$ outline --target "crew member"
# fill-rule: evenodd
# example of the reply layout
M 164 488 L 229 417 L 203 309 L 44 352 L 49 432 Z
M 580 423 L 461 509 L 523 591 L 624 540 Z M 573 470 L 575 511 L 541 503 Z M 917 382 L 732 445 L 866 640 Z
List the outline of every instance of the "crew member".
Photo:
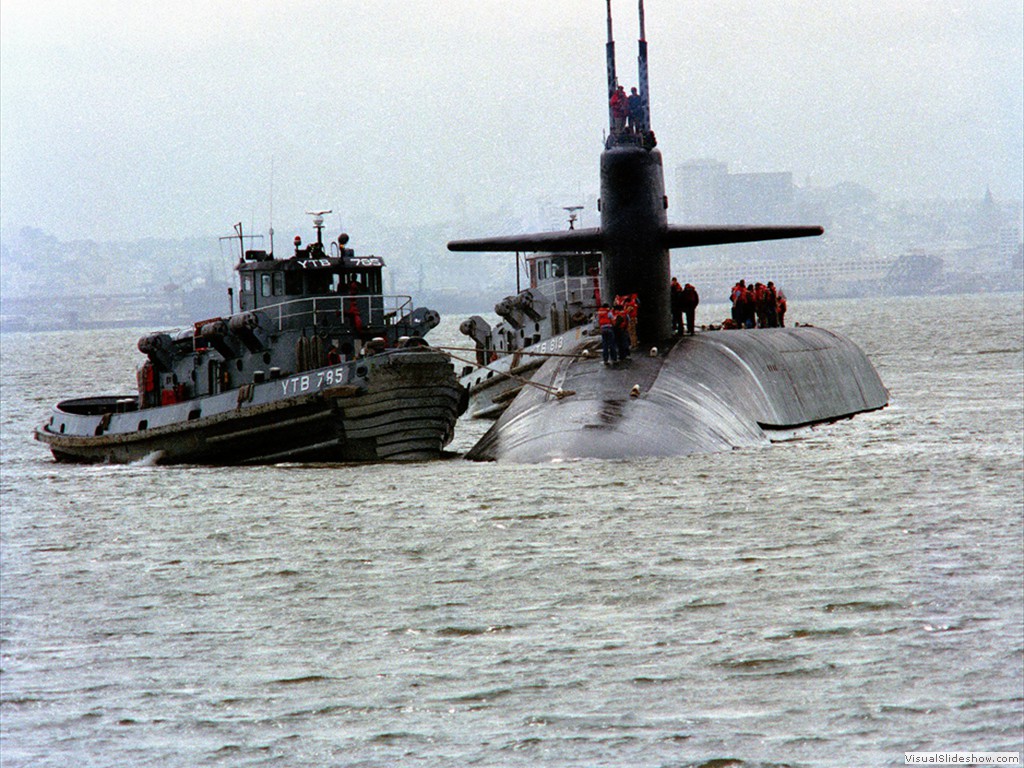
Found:
M 786 297 L 781 288 L 776 288 L 777 304 L 777 318 L 779 327 L 785 327 L 785 323 L 784 320 L 787 308 L 787 302 Z
M 767 327 L 772 328 L 779 327 L 778 320 L 778 297 L 773 281 L 768 281 L 765 291 L 765 310 Z
M 699 303 L 699 295 L 693 284 L 687 283 L 682 290 L 682 310 L 686 318 L 686 327 L 689 335 L 693 335 L 694 331 L 695 317 L 696 309 Z
M 739 327 L 743 327 L 743 318 L 741 314 L 741 301 L 744 295 L 746 289 L 745 282 L 742 278 L 733 287 L 730 295 L 730 299 L 732 303 L 732 319 Z
M 761 282 L 757 282 L 754 287 L 754 308 L 757 328 L 763 328 L 767 327 L 767 306 L 766 287 Z
M 606 365 L 617 362 L 618 358 L 617 344 L 615 335 L 614 320 L 611 310 L 607 303 L 601 305 L 597 312 L 597 318 L 598 324 L 601 334 L 603 363 Z
M 755 327 L 755 299 L 754 292 L 750 286 L 743 287 L 737 297 L 735 305 L 738 325 L 742 328 L 751 329 Z
M 637 294 L 634 293 L 627 296 L 623 303 L 623 307 L 627 320 L 627 330 L 629 338 L 630 348 L 635 351 L 639 346 L 637 331 L 639 300 Z
M 672 318 L 673 333 L 677 334 L 681 333 L 683 327 L 682 322 L 682 314 L 683 310 L 682 299 L 682 294 L 683 288 L 678 281 L 676 277 L 672 277 L 670 288 L 670 302 Z
M 362 335 L 363 325 L 356 297 L 361 293 L 362 286 L 356 278 L 352 277 L 348 284 L 348 289 L 349 297 L 346 303 L 345 315 L 352 328 L 357 335 Z
M 624 129 L 628 111 L 628 99 L 625 93 L 623 86 L 619 85 L 611 95 L 610 100 L 610 105 L 613 124 L 612 127 L 614 133 L 622 133 Z
M 629 325 L 628 316 L 622 304 L 616 303 L 612 309 L 613 326 L 615 330 L 615 338 L 618 349 L 618 355 L 620 360 L 624 361 L 630 358 L 630 343 L 628 327 Z
M 632 87 L 630 95 L 627 98 L 627 111 L 628 125 L 631 132 L 638 133 L 642 131 L 643 115 L 642 100 L 638 92 L 636 87 Z

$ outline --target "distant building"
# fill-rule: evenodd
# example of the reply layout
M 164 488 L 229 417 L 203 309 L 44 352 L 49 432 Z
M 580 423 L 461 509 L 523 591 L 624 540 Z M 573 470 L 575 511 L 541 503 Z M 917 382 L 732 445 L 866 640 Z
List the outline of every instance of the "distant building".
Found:
M 678 167 L 676 174 L 676 198 L 673 208 L 673 221 L 682 224 L 763 224 L 790 223 L 796 219 L 792 172 L 748 173 L 729 173 L 727 164 L 714 160 L 691 160 Z

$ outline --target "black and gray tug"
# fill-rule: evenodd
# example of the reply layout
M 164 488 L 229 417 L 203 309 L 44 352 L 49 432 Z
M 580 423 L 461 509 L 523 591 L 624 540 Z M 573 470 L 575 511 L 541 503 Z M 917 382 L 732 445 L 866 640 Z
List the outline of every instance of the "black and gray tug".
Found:
M 314 211 L 316 241 L 303 248 L 297 237 L 293 255 L 280 259 L 263 250 L 245 250 L 240 224 L 235 226 L 239 245 L 239 312 L 202 320 L 182 330 L 151 333 L 139 339 L 138 348 L 147 357 L 137 370 L 138 393 L 120 396 L 101 396 L 61 401 L 34 435 L 48 446 L 57 461 L 125 463 L 143 460 L 154 463 L 233 464 L 326 461 L 339 462 L 437 459 L 453 436 L 456 421 L 467 406 L 466 390 L 458 382 L 449 354 L 430 346 L 423 337 L 440 322 L 438 312 L 414 305 L 411 296 L 383 294 L 381 257 L 355 255 L 344 233 L 325 247 L 322 237 L 324 211 Z

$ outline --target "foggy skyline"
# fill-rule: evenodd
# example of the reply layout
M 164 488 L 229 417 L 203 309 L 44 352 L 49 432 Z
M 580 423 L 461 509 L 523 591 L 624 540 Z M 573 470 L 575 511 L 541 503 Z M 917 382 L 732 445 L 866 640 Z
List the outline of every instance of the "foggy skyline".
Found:
M 237 219 L 264 232 L 272 221 L 281 234 L 309 226 L 304 210 L 325 207 L 357 237 L 376 221 L 426 223 L 458 218 L 464 212 L 532 212 L 542 197 L 555 206 L 578 204 L 598 191 L 598 160 L 607 123 L 604 68 L 605 4 L 602 0 L 435 2 L 407 1 L 256 3 L 71 2 L 0 0 L 0 223 L 6 236 L 31 225 L 63 238 L 126 239 L 226 234 Z M 912 2 L 723 2 L 713 6 L 689 0 L 645 0 L 653 124 L 663 155 L 671 205 L 676 166 L 692 158 L 716 158 L 735 171 L 792 171 L 797 184 L 861 183 L 888 199 L 981 198 L 988 187 L 1001 202 L 1024 198 L 1024 3 L 1012 0 Z M 636 83 L 637 2 L 613 0 L 619 79 L 628 88 Z M 584 226 L 597 224 L 594 211 L 584 212 Z

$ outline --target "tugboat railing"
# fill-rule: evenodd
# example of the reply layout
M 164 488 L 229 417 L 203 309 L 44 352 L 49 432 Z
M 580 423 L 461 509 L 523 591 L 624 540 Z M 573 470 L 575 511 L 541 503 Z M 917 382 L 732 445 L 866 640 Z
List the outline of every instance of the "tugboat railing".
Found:
M 339 319 L 351 323 L 357 314 L 362 328 L 377 328 L 388 327 L 411 317 L 415 308 L 410 295 L 357 294 L 351 295 L 308 296 L 276 304 L 263 306 L 226 316 L 201 320 L 187 327 L 168 329 L 150 334 L 155 336 L 166 334 L 176 343 L 189 342 L 194 344 L 202 326 L 215 321 L 230 322 L 232 318 L 256 313 L 263 317 L 264 321 L 280 331 L 287 327 L 308 326 L 316 327 L 324 325 L 337 326 Z M 263 326 L 268 332 L 274 328 Z
M 594 295 L 594 277 L 564 277 L 539 283 L 538 287 L 557 305 L 579 303 L 585 308 L 596 309 L 596 303 Z
M 278 330 L 294 325 L 296 319 L 311 318 L 310 324 L 315 327 L 326 323 L 328 317 L 333 318 L 358 315 L 363 326 L 388 326 L 397 318 L 408 316 L 414 309 L 411 296 L 403 295 L 363 294 L 349 295 L 319 296 L 307 297 L 260 308 L 276 326 Z

